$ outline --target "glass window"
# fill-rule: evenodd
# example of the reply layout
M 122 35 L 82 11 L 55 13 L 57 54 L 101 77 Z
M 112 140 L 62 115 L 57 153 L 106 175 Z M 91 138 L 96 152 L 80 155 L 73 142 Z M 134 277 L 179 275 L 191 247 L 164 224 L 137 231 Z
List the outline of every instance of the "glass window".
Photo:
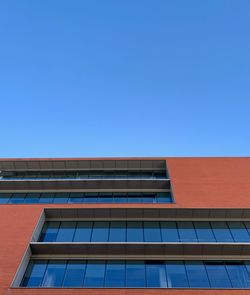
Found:
M 140 203 L 142 202 L 141 193 L 128 193 L 128 203 Z
M 211 286 L 211 288 L 230 288 L 232 287 L 225 266 L 223 262 L 215 261 L 213 262 L 204 262 L 207 272 Z
M 12 194 L 10 193 L 1 193 L 0 196 L 0 204 L 4 204 L 8 203 L 9 200 Z
M 92 232 L 93 222 L 88 222 L 82 221 L 84 222 L 77 222 L 77 225 L 74 237 L 74 242 L 90 242 L 91 240 L 91 236 Z
M 41 235 L 39 239 L 40 242 L 55 242 L 56 240 L 57 235 L 59 228 L 60 222 L 54 221 L 49 221 L 51 222 L 46 222 L 43 228 Z
M 153 193 L 143 193 L 142 199 L 143 201 L 143 203 L 155 203 L 156 201 L 155 194 Z
M 41 285 L 44 275 L 47 265 L 47 260 L 37 260 L 35 261 L 31 261 L 29 264 L 27 269 L 23 280 L 21 284 L 22 287 L 38 287 Z
M 143 242 L 143 233 L 142 222 L 132 221 L 128 221 L 127 224 L 127 242 Z
M 97 261 L 93 261 L 89 260 L 87 264 L 84 282 L 84 287 L 103 287 L 104 285 L 105 266 L 105 262 L 96 260 Z
M 64 260 L 50 260 L 47 267 L 44 277 L 43 281 L 42 286 L 47 287 L 61 287 L 63 281 L 66 265 L 66 261 Z
M 172 201 L 171 193 L 169 192 L 159 192 L 161 193 L 157 193 L 156 197 L 157 199 L 157 203 L 171 203 Z
M 42 193 L 40 197 L 39 202 L 40 203 L 48 204 L 53 202 L 55 193 Z
M 233 288 L 249 288 L 250 286 L 250 278 L 246 268 L 243 262 L 235 262 L 231 261 L 227 263 L 226 264 L 226 268 L 232 284 Z
M 67 203 L 69 198 L 69 193 L 56 193 L 55 197 L 53 201 L 55 203 Z
M 40 195 L 40 193 L 28 193 L 24 201 L 24 203 L 28 204 L 32 204 L 39 203 Z
M 161 235 L 159 222 L 153 221 L 147 221 L 143 223 L 144 225 L 144 241 L 147 242 L 161 242 Z
M 197 241 L 197 237 L 194 229 L 193 224 L 192 222 L 184 221 L 179 221 L 181 222 L 177 222 L 177 223 L 180 239 L 181 242 L 195 242 Z
M 84 193 L 79 193 L 73 192 L 75 193 L 70 193 L 69 203 L 83 203 L 84 195 Z
M 123 261 L 112 260 L 108 260 L 106 266 L 105 286 L 106 287 L 124 287 L 125 285 L 125 262 Z
M 221 221 L 217 221 L 215 222 L 211 222 L 211 224 L 213 231 L 214 234 L 217 242 L 233 242 L 233 239 L 229 229 L 226 222 Z
M 146 277 L 147 287 L 165 288 L 167 287 L 166 274 L 165 265 L 163 261 L 146 261 Z
M 102 201 L 102 203 L 112 203 L 113 201 L 113 197 L 112 193 L 102 193 L 101 192 L 100 197 Z
M 87 203 L 97 203 L 99 201 L 100 203 L 100 198 L 98 201 L 98 193 L 85 193 L 85 197 L 84 202 Z
M 199 242 L 214 242 L 216 241 L 212 230 L 209 222 L 203 221 L 200 222 L 196 221 L 195 220 L 194 225 L 198 239 Z
M 114 221 L 110 222 L 110 229 L 109 238 L 109 242 L 126 242 L 126 222 L 118 221 Z
M 12 198 L 10 198 L 9 203 L 15 204 L 19 204 L 24 203 L 24 202 L 26 195 L 25 193 L 13 193 Z
M 164 221 L 160 222 L 161 227 L 162 241 L 165 242 L 179 242 L 179 235 L 177 229 L 176 222 L 168 221 Z
M 97 221 L 98 222 L 94 222 L 93 230 L 92 235 L 91 242 L 107 242 L 109 237 L 109 222 Z
M 232 222 L 228 222 L 228 225 L 230 229 L 232 235 L 235 242 L 250 242 L 250 237 L 248 232 L 246 228 L 245 227 L 243 222 L 234 221 Z
M 210 287 L 209 282 L 207 275 L 207 273 L 204 265 L 203 262 L 199 261 L 189 261 L 187 262 L 186 263 L 186 268 L 189 284 L 191 288 L 208 288 Z
M 114 202 L 117 203 L 127 203 L 127 193 L 114 193 Z
M 63 283 L 63 287 L 82 287 L 83 283 L 86 265 L 86 262 L 82 260 L 73 260 L 68 262 L 67 266 Z
M 73 239 L 74 234 L 76 226 L 76 222 L 66 221 L 62 221 L 64 222 L 61 222 L 58 232 L 56 240 L 56 242 L 71 242 Z
M 181 261 L 166 261 L 167 282 L 169 288 L 188 288 L 189 286 L 186 271 L 184 263 Z
M 143 261 L 127 261 L 126 266 L 126 286 L 129 287 L 136 287 L 134 288 L 142 287 L 146 287 L 145 270 L 145 262 Z

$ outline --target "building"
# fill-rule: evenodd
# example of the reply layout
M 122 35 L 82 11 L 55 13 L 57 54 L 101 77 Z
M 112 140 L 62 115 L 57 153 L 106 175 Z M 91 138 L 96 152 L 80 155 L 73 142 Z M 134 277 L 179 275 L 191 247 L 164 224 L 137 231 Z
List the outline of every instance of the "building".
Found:
M 250 158 L 98 158 L 91 159 L 74 158 L 70 159 L 0 159 L 0 295 L 29 295 L 86 294 L 91 295 L 180 294 L 250 294 Z

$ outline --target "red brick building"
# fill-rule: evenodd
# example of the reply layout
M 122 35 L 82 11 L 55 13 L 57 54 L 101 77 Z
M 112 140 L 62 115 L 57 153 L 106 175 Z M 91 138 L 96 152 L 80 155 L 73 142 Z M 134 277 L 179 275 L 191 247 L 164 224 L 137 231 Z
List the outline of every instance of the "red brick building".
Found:
M 250 294 L 250 274 L 249 270 L 250 250 L 250 162 L 250 158 L 126 158 L 78 159 L 0 159 L 0 227 L 1 231 L 0 250 L 0 294 L 8 295 L 63 294 L 223 294 Z

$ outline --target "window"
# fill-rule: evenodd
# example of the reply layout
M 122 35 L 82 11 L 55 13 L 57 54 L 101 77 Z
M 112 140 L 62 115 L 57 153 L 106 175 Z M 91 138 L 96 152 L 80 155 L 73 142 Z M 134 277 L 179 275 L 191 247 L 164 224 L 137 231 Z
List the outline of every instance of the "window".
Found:
M 76 287 L 89 288 L 179 288 L 242 289 L 250 289 L 249 261 L 173 261 L 151 260 L 82 260 L 78 259 L 64 260 L 37 260 L 35 259 L 30 261 L 20 287 L 25 287 L 29 288 L 33 287 L 44 288 L 49 287 L 72 288 Z

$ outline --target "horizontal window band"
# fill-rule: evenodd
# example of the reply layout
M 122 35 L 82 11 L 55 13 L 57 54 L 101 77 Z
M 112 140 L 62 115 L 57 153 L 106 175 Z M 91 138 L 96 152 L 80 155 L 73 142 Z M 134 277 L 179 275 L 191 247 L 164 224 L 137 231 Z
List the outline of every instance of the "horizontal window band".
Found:
M 50 259 L 48 260 L 30 260 L 24 276 L 20 284 L 21 287 L 28 288 L 75 288 L 159 288 L 222 289 L 250 289 L 250 261 L 208 261 L 198 260 L 194 261 L 156 260 L 115 260 L 58 260 Z

